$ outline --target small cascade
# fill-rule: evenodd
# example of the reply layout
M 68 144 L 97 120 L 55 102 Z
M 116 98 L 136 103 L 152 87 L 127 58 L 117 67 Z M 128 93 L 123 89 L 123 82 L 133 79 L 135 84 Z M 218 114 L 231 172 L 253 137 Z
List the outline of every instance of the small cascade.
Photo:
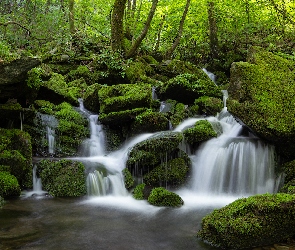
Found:
M 21 111 L 20 114 L 20 129 L 22 132 L 23 128 L 24 114 L 23 115 Z
M 38 178 L 36 173 L 37 171 L 37 167 L 36 164 L 33 168 L 33 192 L 35 193 L 42 192 L 42 185 L 41 178 Z
M 39 113 L 38 116 L 39 120 L 41 120 L 41 123 L 44 128 L 44 129 L 46 132 L 44 136 L 45 141 L 47 141 L 48 149 L 48 153 L 52 155 L 55 153 L 55 149 L 56 139 L 55 130 L 58 125 L 58 121 L 55 117 L 51 115 L 43 114 Z
M 158 98 L 156 92 L 156 87 L 153 86 L 152 89 L 152 98 L 153 100 L 157 100 Z
M 223 94 L 223 100 L 224 108 L 228 107 L 226 105 L 226 101 L 228 98 L 228 91 L 226 90 L 221 90 L 221 91 Z
M 204 68 L 202 70 L 204 71 L 211 80 L 212 81 L 216 84 L 216 75 Z
M 90 134 L 90 138 L 84 141 L 84 142 L 82 146 L 82 153 L 81 151 L 82 156 L 90 156 L 88 157 L 104 155 L 105 153 L 105 137 L 103 129 L 103 127 L 98 121 L 98 115 L 89 115 L 88 119 L 89 119 Z

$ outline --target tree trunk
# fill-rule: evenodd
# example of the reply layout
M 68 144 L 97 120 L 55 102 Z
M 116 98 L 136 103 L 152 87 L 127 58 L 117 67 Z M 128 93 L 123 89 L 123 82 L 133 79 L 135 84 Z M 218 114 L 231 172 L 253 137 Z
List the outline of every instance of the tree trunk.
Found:
M 124 13 L 127 0 L 116 0 L 114 4 L 113 9 L 111 20 L 111 46 L 113 51 L 119 51 L 123 50 L 123 40 L 124 36 L 123 23 Z
M 170 59 L 172 55 L 172 54 L 178 45 L 182 36 L 183 29 L 184 23 L 190 4 L 190 0 L 187 0 L 185 8 L 181 19 L 178 31 L 178 34 L 174 41 L 174 42 L 168 51 L 166 52 L 165 57 L 166 59 Z
M 69 0 L 69 26 L 71 35 L 74 35 L 75 33 L 74 17 L 74 0 Z
M 157 51 L 159 49 L 160 43 L 161 34 L 163 27 L 166 17 L 166 15 L 163 15 L 161 22 L 159 26 L 159 30 L 158 30 L 156 43 L 154 47 L 154 51 Z
M 214 6 L 214 2 L 210 2 L 212 1 L 208 2 L 208 13 L 209 29 L 209 33 L 210 47 L 212 58 L 214 59 L 218 58 L 218 43 L 217 28 L 215 16 Z
M 129 58 L 135 55 L 135 54 L 141 43 L 146 36 L 147 34 L 152 20 L 158 3 L 158 0 L 153 0 L 151 8 L 149 12 L 149 14 L 147 20 L 143 29 L 141 33 L 136 40 L 135 40 L 130 49 L 126 54 L 126 57 Z

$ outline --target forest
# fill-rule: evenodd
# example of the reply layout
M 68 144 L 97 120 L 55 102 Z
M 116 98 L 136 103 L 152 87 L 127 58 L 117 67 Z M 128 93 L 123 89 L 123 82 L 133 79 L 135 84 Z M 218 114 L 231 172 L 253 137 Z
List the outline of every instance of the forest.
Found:
M 294 2 L 290 0 L 244 0 L 230 1 L 224 0 L 218 1 L 200 0 L 174 1 L 162 0 L 158 1 L 136 0 L 100 1 L 72 0 L 68 1 L 58 0 L 2 0 L 0 7 L 0 42 L 0 56 L 1 60 L 9 61 L 23 54 L 38 56 L 42 58 L 49 54 L 64 54 L 71 56 L 81 53 L 85 56 L 90 56 L 97 53 L 107 54 L 117 52 L 124 58 L 134 58 L 138 55 L 151 54 L 160 60 L 174 58 L 205 66 L 210 64 L 218 70 L 228 72 L 230 66 L 233 61 L 239 61 L 244 59 L 250 46 L 259 46 L 288 58 L 294 58 L 294 15 L 295 9 Z

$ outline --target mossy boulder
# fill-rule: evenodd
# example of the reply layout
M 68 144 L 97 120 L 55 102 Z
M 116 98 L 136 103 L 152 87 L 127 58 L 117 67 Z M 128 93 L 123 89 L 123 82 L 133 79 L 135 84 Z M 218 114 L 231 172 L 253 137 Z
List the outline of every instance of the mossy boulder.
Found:
M 270 194 L 258 195 L 246 198 L 241 198 L 226 206 L 220 209 L 215 210 L 210 214 L 203 218 L 201 230 L 197 234 L 202 240 L 206 241 L 215 246 L 227 249 L 247 249 L 255 247 L 269 245 L 286 240 L 294 235 L 295 219 L 295 213 L 294 209 L 295 203 L 295 195 L 277 193 L 279 194 Z
M 280 192 L 286 193 L 295 194 L 295 160 L 291 161 L 284 164 L 283 164 L 281 168 L 283 169 L 285 176 L 284 181 L 284 185 L 281 189 Z
M 100 110 L 100 106 L 98 94 L 99 89 L 103 86 L 97 83 L 95 84 L 88 86 L 84 95 L 83 101 L 84 107 L 88 110 L 98 114 Z
M 154 71 L 153 69 L 144 59 L 140 58 L 136 60 L 129 63 L 126 68 L 125 71 L 126 76 L 129 81 L 133 84 L 137 82 L 142 81 L 146 79 L 147 75 L 150 75 L 155 72 Z
M 153 188 L 148 198 L 148 202 L 153 205 L 156 206 L 176 207 L 181 207 L 184 203 L 181 197 L 177 194 L 166 189 L 162 187 L 156 187 L 158 188 Z
M 179 154 L 178 146 L 183 139 L 183 135 L 179 132 L 174 132 L 164 131 L 154 135 L 146 140 L 141 142 L 137 144 L 130 150 L 129 155 L 127 162 L 127 165 L 131 172 L 136 172 L 140 170 L 144 174 L 151 170 L 154 166 L 159 165 L 162 160 L 170 160 L 177 157 L 175 156 Z
M 48 127 L 54 132 L 55 138 L 55 151 L 53 154 L 60 157 L 63 156 L 76 156 L 78 152 L 79 147 L 83 140 L 88 137 L 89 133 L 88 128 L 88 121 L 73 107 L 68 103 L 64 102 L 58 105 L 42 100 L 35 100 L 34 105 L 35 109 L 39 111 L 36 116 L 34 122 L 36 123 L 32 126 L 28 127 L 28 129 L 33 138 L 34 153 L 37 155 L 45 156 L 49 155 L 48 149 L 48 145 L 47 132 Z
M 295 122 L 294 124 L 295 110 L 294 96 L 295 94 L 295 62 L 262 50 L 256 47 L 252 47 L 249 52 L 247 62 L 237 62 L 232 64 L 231 73 L 230 85 L 228 89 L 229 95 L 229 99 L 227 103 L 228 110 L 255 133 L 259 136 L 273 143 L 277 146 L 279 153 L 290 160 L 294 159 L 295 155 Z
M 0 171 L 0 206 L 1 208 L 2 199 L 1 197 L 6 198 L 11 197 L 18 196 L 21 194 L 21 190 L 17 179 L 16 177 L 7 172 L 2 172 Z
M 0 136 L 1 140 L 0 151 L 0 165 L 9 166 L 9 172 L 16 177 L 21 188 L 30 187 L 32 186 L 31 174 L 32 168 L 32 148 L 31 139 L 30 135 L 26 132 L 17 129 L 13 129 L 9 130 L 0 128 Z
M 134 123 L 132 125 L 132 131 L 134 134 L 137 133 L 155 132 L 159 131 L 168 130 L 169 128 L 169 121 L 165 115 L 163 113 L 155 112 L 150 109 L 149 109 L 144 112 L 136 116 Z
M 201 113 L 206 115 L 210 115 L 214 116 L 221 111 L 224 105 L 222 99 L 220 98 L 204 96 L 202 96 L 195 100 L 194 104 L 198 106 Z
M 217 137 L 217 133 L 214 130 L 210 122 L 206 120 L 200 120 L 195 123 L 194 127 L 189 128 L 183 131 L 184 137 L 187 142 L 191 145 L 196 145 L 194 144 L 199 143 L 210 139 L 214 137 Z
M 199 69 L 195 74 L 191 74 L 187 73 L 179 75 L 162 84 L 161 89 L 160 87 L 159 94 L 162 99 L 172 99 L 185 104 L 193 104 L 196 99 L 202 96 L 218 97 L 221 98 L 222 94 L 220 90 L 208 77 L 201 69 Z
M 122 172 L 124 176 L 124 181 L 126 189 L 128 189 L 132 188 L 134 184 L 134 180 L 132 175 L 128 169 L 129 168 L 126 168 L 122 170 Z
M 57 197 L 61 197 L 82 196 L 86 194 L 86 183 L 85 169 L 83 164 L 79 162 L 70 160 L 61 160 L 57 161 L 49 160 L 43 160 L 38 163 L 37 170 L 38 174 L 42 181 L 42 185 L 44 190 L 48 191 L 50 195 Z
M 153 187 L 161 187 L 159 186 L 165 187 L 169 186 L 170 187 L 178 187 L 183 184 L 184 184 L 188 175 L 190 169 L 186 161 L 182 158 L 175 158 L 156 167 L 151 171 L 145 175 L 143 179 L 146 184 Z

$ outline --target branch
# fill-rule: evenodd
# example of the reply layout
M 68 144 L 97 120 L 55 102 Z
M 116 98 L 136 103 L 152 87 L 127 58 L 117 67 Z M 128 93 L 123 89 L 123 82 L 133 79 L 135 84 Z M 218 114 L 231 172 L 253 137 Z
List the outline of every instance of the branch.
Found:
M 17 22 L 13 21 L 9 21 L 5 23 L 0 23 L 0 25 L 8 27 L 7 26 L 10 24 L 16 25 L 20 27 L 28 32 L 29 33 L 27 34 L 31 36 L 31 32 L 28 28 Z

